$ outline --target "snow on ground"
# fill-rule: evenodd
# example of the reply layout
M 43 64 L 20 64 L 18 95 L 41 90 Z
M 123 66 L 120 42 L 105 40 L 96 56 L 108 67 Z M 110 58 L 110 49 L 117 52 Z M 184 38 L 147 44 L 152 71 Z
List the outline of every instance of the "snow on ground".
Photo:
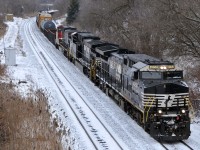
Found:
M 51 107 L 52 116 L 58 118 L 60 125 L 60 131 L 65 129 L 66 133 L 63 139 L 63 143 L 66 147 L 72 144 L 74 149 L 90 149 L 87 140 L 83 137 L 81 131 L 78 127 L 76 120 L 70 115 L 70 112 L 64 101 L 59 97 L 58 91 L 51 81 L 47 73 L 42 66 L 35 55 L 35 54 L 25 38 L 25 34 L 23 29 L 24 23 L 27 21 L 20 18 L 15 18 L 15 22 L 7 22 L 8 30 L 4 38 L 5 43 L 3 45 L 3 39 L 1 39 L 0 44 L 0 51 L 3 51 L 4 46 L 7 47 L 11 46 L 16 48 L 17 64 L 16 66 L 9 66 L 8 68 L 10 77 L 12 81 L 17 84 L 16 88 L 24 94 L 24 97 L 27 94 L 30 87 L 36 88 L 40 88 L 44 89 L 50 94 L 49 103 Z M 128 116 L 109 98 L 90 82 L 88 78 L 83 75 L 74 65 L 67 61 L 65 57 L 48 42 L 44 37 L 47 43 L 44 43 L 49 51 L 49 55 L 55 58 L 55 60 L 66 73 L 71 81 L 77 88 L 79 92 L 85 96 L 90 94 L 93 99 L 88 99 L 88 103 L 96 110 L 96 112 L 109 128 L 113 131 L 113 135 L 119 138 L 126 144 L 128 149 L 162 149 L 159 143 L 153 139 L 133 120 Z M 187 143 L 195 149 L 197 149 L 200 147 L 200 143 L 199 139 L 200 135 L 200 124 L 194 123 L 191 126 L 191 135 L 189 139 L 185 141 Z M 179 146 L 176 146 L 175 144 L 171 146 L 171 149 L 179 149 L 183 147 Z M 24 83 L 20 83 L 20 81 L 25 81 Z M 35 31 L 39 33 L 39 30 Z M 40 36 L 44 36 L 41 33 Z

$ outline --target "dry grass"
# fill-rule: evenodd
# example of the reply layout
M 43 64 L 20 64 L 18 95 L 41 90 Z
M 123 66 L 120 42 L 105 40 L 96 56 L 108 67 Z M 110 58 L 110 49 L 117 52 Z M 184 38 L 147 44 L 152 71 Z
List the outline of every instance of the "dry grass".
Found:
M 0 77 L 5 76 L 6 76 L 6 66 L 2 64 L 0 64 Z
M 21 150 L 31 149 L 38 150 L 58 150 L 62 149 L 60 140 L 61 137 L 56 130 L 56 126 L 51 123 L 50 119 L 51 117 L 48 111 L 47 97 L 41 89 L 37 91 L 32 93 L 28 98 L 23 98 L 17 93 L 13 89 L 13 85 L 10 84 L 0 83 L 0 141 L 0 149 L 5 150 L 12 150 L 10 149 Z
M 4 35 L 6 32 L 6 25 L 2 22 L 0 20 L 0 37 Z
M 35 91 L 30 88 L 30 93 L 28 97 L 24 98 L 14 89 L 14 86 L 11 81 L 10 84 L 6 83 L 2 83 L 0 80 L 0 150 L 31 150 L 29 149 L 38 150 L 62 150 L 63 148 L 61 142 L 61 135 L 62 133 L 57 131 L 56 128 L 59 126 L 55 118 L 53 122 L 51 120 L 51 115 L 48 110 L 48 97 L 44 91 L 40 90 Z M 6 66 L 1 64 L 0 65 L 0 79 L 7 76 L 6 71 Z M 4 35 L 6 31 L 6 26 L 0 23 L 0 36 Z

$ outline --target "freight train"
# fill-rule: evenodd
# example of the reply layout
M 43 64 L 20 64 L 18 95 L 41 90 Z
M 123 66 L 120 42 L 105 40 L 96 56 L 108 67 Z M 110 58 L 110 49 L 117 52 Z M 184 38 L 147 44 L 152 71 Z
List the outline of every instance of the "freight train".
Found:
M 103 91 L 115 101 L 119 106 L 122 109 L 133 118 L 153 137 L 158 140 L 171 141 L 176 141 L 186 139 L 188 139 L 190 135 L 189 98 L 189 89 L 183 78 L 183 71 L 172 62 L 166 61 L 144 54 L 136 53 L 130 50 L 122 48 L 118 45 L 100 40 L 100 38 L 89 32 L 81 32 L 73 27 L 68 27 L 61 25 L 57 26 L 53 20 L 42 21 L 38 26 L 47 38 L 73 63 L 99 87 Z

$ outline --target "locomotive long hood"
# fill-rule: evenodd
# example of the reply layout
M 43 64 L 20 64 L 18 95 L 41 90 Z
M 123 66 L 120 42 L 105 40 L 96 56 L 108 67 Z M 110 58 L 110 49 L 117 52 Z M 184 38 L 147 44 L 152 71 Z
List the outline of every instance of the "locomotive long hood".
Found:
M 171 83 L 170 82 L 166 82 L 152 81 L 146 81 L 148 82 L 143 82 L 144 84 L 144 93 L 155 94 L 172 94 L 183 93 L 187 93 L 189 92 L 189 88 L 188 87 L 185 83 L 186 82 L 179 81 Z

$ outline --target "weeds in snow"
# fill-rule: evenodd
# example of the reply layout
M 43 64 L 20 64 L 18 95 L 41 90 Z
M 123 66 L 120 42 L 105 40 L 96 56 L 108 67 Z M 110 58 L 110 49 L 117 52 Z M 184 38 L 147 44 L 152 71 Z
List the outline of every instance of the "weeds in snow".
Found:
M 62 149 L 61 138 L 59 134 L 57 133 L 55 123 L 51 123 L 50 119 L 51 117 L 48 111 L 48 107 L 47 100 L 48 96 L 42 90 L 38 90 L 32 93 L 29 97 L 23 98 L 17 93 L 13 89 L 12 83 L 8 84 L 4 83 L 0 83 L 0 141 L 0 148 L 5 150 L 12 149 L 33 149 L 42 150 L 47 149 L 58 150 Z

